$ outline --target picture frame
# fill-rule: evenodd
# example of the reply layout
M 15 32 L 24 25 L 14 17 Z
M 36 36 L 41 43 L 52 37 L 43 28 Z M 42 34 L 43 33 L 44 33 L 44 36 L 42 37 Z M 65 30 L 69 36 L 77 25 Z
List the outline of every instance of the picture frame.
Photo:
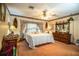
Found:
M 6 17 L 6 8 L 4 3 L 0 3 L 0 21 L 5 21 Z
M 16 29 L 18 27 L 18 23 L 17 18 L 14 18 L 13 25 Z

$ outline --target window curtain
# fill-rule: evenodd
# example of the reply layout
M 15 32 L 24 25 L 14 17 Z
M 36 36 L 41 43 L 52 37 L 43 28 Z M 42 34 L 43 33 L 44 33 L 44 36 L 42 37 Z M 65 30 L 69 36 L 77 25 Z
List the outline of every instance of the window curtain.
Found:
M 27 32 L 40 32 L 40 29 L 38 25 L 34 23 L 27 23 Z

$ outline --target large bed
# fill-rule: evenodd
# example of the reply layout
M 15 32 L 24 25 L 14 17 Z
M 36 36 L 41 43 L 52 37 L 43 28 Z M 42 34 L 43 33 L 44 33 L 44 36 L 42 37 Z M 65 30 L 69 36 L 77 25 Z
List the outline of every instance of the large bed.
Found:
M 44 33 L 35 34 L 31 33 L 26 33 L 25 36 L 26 40 L 29 45 L 30 48 L 35 48 L 36 45 L 47 43 L 54 43 L 55 42 L 52 34 Z

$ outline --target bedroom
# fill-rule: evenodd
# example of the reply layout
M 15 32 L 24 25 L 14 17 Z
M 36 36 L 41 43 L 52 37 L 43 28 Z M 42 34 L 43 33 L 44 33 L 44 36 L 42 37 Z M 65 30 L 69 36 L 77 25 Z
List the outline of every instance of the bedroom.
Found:
M 0 10 L 1 14 L 0 14 L 2 17 L 0 17 L 1 20 L 0 20 L 0 50 L 4 52 L 4 50 L 6 50 L 5 52 L 7 53 L 1 55 L 10 55 L 10 54 L 13 55 L 11 51 L 10 52 L 6 52 L 7 51 L 7 49 L 3 49 L 4 48 L 5 48 L 7 43 L 3 41 L 6 41 L 6 39 L 8 40 L 8 39 L 11 40 L 11 39 L 17 39 L 17 43 L 15 44 L 16 46 L 15 47 L 14 46 L 13 47 L 11 46 L 13 50 L 17 50 L 13 52 L 15 56 L 16 55 L 16 56 L 72 56 L 73 55 L 73 56 L 79 56 L 79 26 L 78 25 L 79 25 L 79 4 L 78 3 L 70 3 L 69 5 L 68 3 L 20 3 L 19 5 L 18 3 L 6 3 L 6 4 L 0 4 L 1 7 L 1 10 Z M 11 34 L 10 37 L 5 38 L 5 36 L 7 36 L 8 35 L 9 36 L 9 34 Z M 2 42 L 4 42 L 3 44 L 5 45 L 2 45 Z M 13 41 L 13 45 L 15 42 Z M 12 43 L 9 43 L 9 44 L 12 44 Z M 3 50 L 1 50 L 2 48 Z M 5 11 L 3 12 L 3 11 Z M 13 35 L 15 35 L 13 36 Z M 11 37 L 13 37 L 11 38 Z M 10 47 L 9 48 L 10 49 Z M 3 53 L 1 52 L 1 53 Z M 9 53 L 11 53 L 9 54 Z M 4 39 L 4 40 L 3 40 Z M 13 48 L 14 47 L 14 48 Z

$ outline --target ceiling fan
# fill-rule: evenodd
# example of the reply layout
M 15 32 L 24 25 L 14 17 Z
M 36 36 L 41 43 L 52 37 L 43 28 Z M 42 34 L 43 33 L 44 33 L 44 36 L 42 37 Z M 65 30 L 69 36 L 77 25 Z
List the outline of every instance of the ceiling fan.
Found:
M 47 15 L 48 10 L 45 9 L 43 12 L 43 16 L 46 17 Z M 58 15 L 56 14 L 52 14 L 51 12 L 50 16 L 53 16 L 58 17 Z
M 44 17 L 47 16 L 47 10 L 45 10 L 44 9 L 43 14 Z

